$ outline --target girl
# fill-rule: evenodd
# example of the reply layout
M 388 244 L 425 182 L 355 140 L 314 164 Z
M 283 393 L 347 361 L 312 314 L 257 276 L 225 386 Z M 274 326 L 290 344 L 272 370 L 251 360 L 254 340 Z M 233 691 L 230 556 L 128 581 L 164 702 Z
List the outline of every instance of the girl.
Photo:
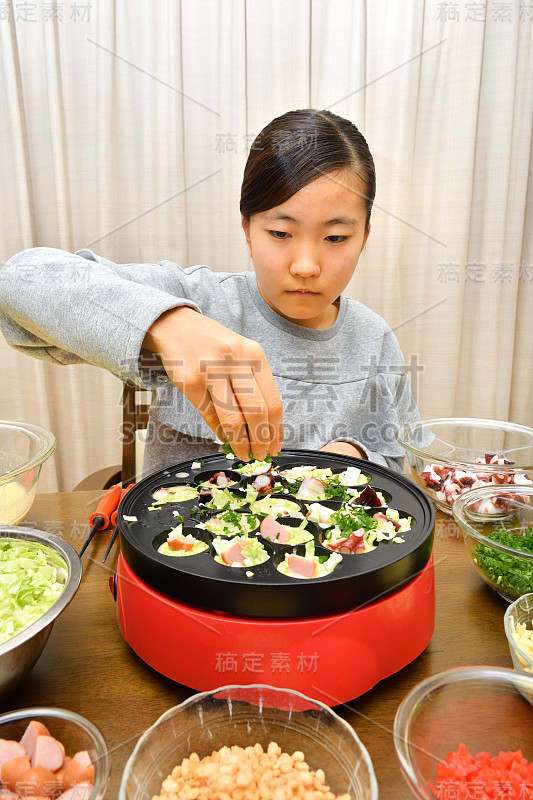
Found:
M 352 276 L 368 236 L 375 189 L 374 163 L 365 139 L 352 123 L 327 111 L 291 111 L 272 121 L 254 141 L 245 168 L 240 205 L 242 224 L 255 272 L 221 273 L 202 265 L 184 269 L 172 263 L 117 265 L 84 249 L 75 254 L 47 248 L 30 249 L 11 258 L 0 272 L 0 324 L 8 342 L 18 350 L 58 363 L 92 362 L 140 386 L 157 389 L 157 400 L 150 412 L 144 473 L 220 450 L 220 442 L 227 438 L 238 458 L 262 458 L 285 447 L 329 450 L 368 459 L 401 471 L 404 453 L 394 438 L 400 425 L 418 416 L 409 388 L 398 343 L 382 319 L 363 305 L 342 295 Z

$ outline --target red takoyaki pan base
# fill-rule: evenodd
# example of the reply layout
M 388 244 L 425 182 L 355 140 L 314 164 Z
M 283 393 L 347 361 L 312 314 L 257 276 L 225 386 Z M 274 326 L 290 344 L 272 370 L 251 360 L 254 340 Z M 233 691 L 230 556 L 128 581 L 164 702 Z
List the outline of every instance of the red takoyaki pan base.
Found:
M 139 578 L 120 555 L 114 585 L 116 594 L 118 623 L 124 639 L 139 657 L 161 674 L 192 689 L 206 691 L 227 683 L 244 684 L 261 683 L 298 690 L 331 706 L 346 702 L 366 692 L 380 681 L 413 661 L 429 643 L 433 634 L 435 605 L 433 557 L 410 582 L 396 591 L 355 610 L 328 616 L 287 619 L 241 617 L 194 607 L 159 592 Z

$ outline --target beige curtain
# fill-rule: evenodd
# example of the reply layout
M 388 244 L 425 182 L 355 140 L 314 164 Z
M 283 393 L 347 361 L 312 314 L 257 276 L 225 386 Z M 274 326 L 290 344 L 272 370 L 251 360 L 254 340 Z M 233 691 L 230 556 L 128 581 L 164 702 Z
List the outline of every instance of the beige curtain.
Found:
M 239 224 L 238 199 L 243 167 L 252 138 L 273 116 L 298 107 L 328 108 L 355 121 L 367 137 L 377 165 L 378 189 L 369 243 L 348 292 L 384 316 L 398 334 L 423 416 L 471 415 L 506 419 L 533 425 L 531 352 L 533 296 L 532 186 L 531 163 L 533 100 L 533 7 L 525 2 L 406 3 L 401 0 L 172 0 L 85 0 L 59 2 L 0 0 L 0 120 L 2 144 L 0 182 L 0 262 L 27 246 L 46 245 L 72 250 L 87 246 L 116 262 L 172 260 L 182 264 L 206 263 L 223 271 L 250 269 Z M 90 366 L 61 368 L 32 360 L 10 350 L 1 339 L 0 418 L 32 421 L 53 431 L 59 440 L 56 455 L 45 469 L 40 490 L 70 489 L 89 472 L 120 461 L 121 384 L 114 378 Z

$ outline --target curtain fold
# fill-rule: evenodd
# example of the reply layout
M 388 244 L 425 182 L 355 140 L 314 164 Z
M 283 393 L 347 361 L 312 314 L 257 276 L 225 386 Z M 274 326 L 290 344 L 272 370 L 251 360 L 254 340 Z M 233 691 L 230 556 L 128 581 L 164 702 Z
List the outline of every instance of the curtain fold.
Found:
M 399 0 L 182 0 L 149 4 L 126 0 L 13 3 L 0 3 L 0 128 L 2 144 L 0 183 L 0 263 L 26 247 L 43 245 L 75 250 L 85 247 L 118 262 L 173 260 L 185 266 L 204 262 L 221 271 L 250 270 L 238 209 L 242 173 L 252 139 L 273 116 L 312 105 L 350 118 L 365 134 L 376 162 L 378 187 L 369 241 L 347 292 L 385 317 L 400 340 L 422 416 L 487 416 L 533 425 L 531 355 L 533 291 L 533 192 L 531 172 L 533 101 L 533 18 L 524 3 L 404 3 Z M 56 454 L 43 473 L 41 490 L 70 489 L 91 471 L 120 462 L 121 384 L 92 366 L 62 368 L 30 359 L 10 349 L 1 339 L 0 418 L 34 422 L 52 430 L 59 440 Z

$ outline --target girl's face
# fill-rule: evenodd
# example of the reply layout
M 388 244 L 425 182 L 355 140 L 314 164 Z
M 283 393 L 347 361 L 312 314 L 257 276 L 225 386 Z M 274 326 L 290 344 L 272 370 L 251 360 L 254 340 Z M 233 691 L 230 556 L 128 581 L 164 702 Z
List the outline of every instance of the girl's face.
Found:
M 242 223 L 253 262 L 260 293 L 268 305 L 287 320 L 308 328 L 323 329 L 330 327 L 335 321 L 338 309 L 334 302 L 347 286 L 353 274 L 368 235 L 365 230 L 366 208 L 361 184 L 350 170 L 339 170 L 320 177 L 297 192 L 284 203 L 269 210 L 252 215 L 248 224 L 243 218 Z

